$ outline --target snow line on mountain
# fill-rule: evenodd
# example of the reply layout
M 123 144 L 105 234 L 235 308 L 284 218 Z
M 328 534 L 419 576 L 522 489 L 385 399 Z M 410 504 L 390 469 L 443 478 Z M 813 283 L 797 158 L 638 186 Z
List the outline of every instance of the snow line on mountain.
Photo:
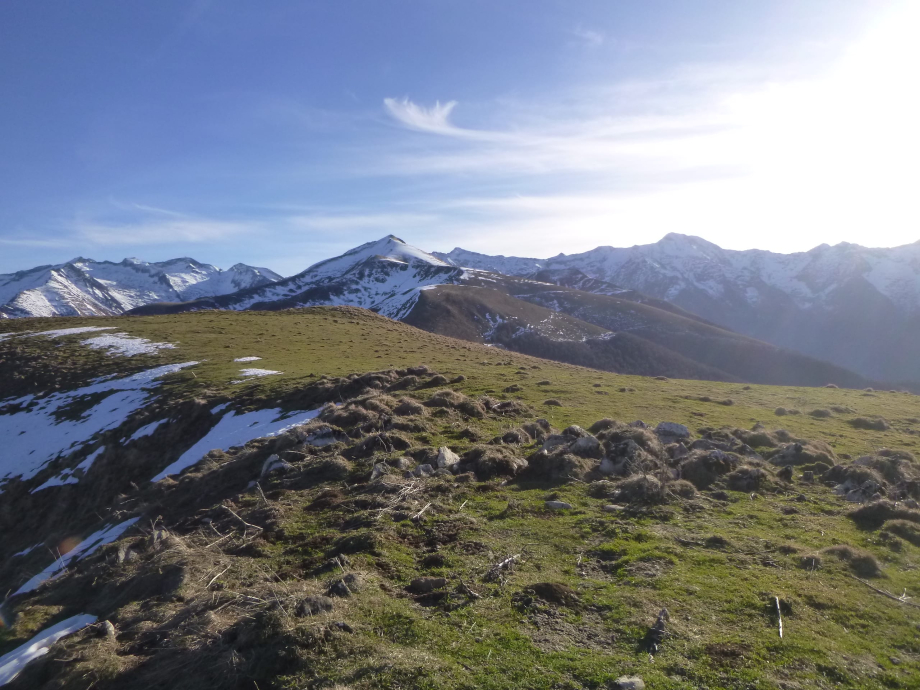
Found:
M 152 389 L 158 385 L 161 377 L 199 363 L 194 361 L 161 366 L 124 378 L 99 381 L 72 391 L 54 393 L 38 400 L 33 394 L 10 402 L 12 409 L 21 408 L 21 411 L 0 415 L 0 438 L 4 438 L 4 451 L 0 457 L 0 495 L 3 491 L 2 485 L 14 477 L 26 480 L 35 476 L 50 462 L 57 458 L 77 452 L 83 448 L 99 433 L 118 427 L 148 402 Z M 75 419 L 60 419 L 72 405 L 78 404 L 89 396 L 105 396 Z
M 6 685 L 17 677 L 22 670 L 29 662 L 46 654 L 57 641 L 66 636 L 74 633 L 97 621 L 97 617 L 89 614 L 80 614 L 61 621 L 37 634 L 27 642 L 8 653 L 0 657 L 0 686 Z
M 13 595 L 14 596 L 32 591 L 46 581 L 55 577 L 63 571 L 70 563 L 87 557 L 103 546 L 117 540 L 125 531 L 136 523 L 140 518 L 135 517 L 118 524 L 102 528 L 87 537 L 71 550 L 63 554 L 44 569 L 21 586 Z
M 303 425 L 318 416 L 322 408 L 305 412 L 301 411 L 283 414 L 280 408 L 260 410 L 239 414 L 234 411 L 227 412 L 205 437 L 200 440 L 177 460 L 151 479 L 151 482 L 157 482 L 172 474 L 179 474 L 185 469 L 199 462 L 212 449 L 227 450 L 234 446 L 241 446 L 254 439 L 279 435 L 297 426 Z

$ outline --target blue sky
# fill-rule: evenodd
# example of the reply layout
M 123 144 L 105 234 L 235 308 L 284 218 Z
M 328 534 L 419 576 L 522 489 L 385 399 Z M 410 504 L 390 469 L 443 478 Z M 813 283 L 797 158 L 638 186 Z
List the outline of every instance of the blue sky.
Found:
M 0 273 L 74 258 L 159 260 L 185 255 L 225 267 L 241 260 L 289 274 L 362 242 L 392 233 L 428 250 L 464 249 L 535 256 L 655 241 L 669 231 L 697 234 L 726 247 L 800 251 L 826 241 L 888 246 L 920 240 L 917 173 L 920 3 L 872 0 L 738 2 L 734 0 L 436 0 L 244 2 L 233 0 L 61 3 L 3 0 L 0 17 Z

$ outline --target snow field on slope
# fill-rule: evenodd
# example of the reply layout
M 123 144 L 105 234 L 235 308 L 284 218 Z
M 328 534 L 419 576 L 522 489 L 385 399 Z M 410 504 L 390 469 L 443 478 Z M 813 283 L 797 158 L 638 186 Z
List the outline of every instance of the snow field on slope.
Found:
M 125 531 L 136 523 L 141 518 L 135 517 L 118 524 L 105 527 L 95 532 L 84 539 L 75 547 L 55 560 L 43 570 L 25 583 L 12 595 L 14 596 L 32 591 L 48 580 L 62 572 L 70 563 L 81 559 L 94 553 L 97 549 L 118 539 Z
M 108 354 L 118 356 L 133 356 L 141 354 L 154 354 L 163 349 L 174 349 L 176 345 L 169 343 L 161 343 L 119 332 L 114 334 L 108 334 L 81 341 L 82 344 L 94 349 L 104 349 Z
M 245 362 L 258 361 L 262 359 L 261 357 L 253 356 L 247 356 L 246 357 L 242 357 L 232 360 L 235 362 Z
M 125 378 L 99 381 L 72 391 L 54 393 L 38 400 L 32 394 L 10 402 L 13 407 L 21 406 L 23 410 L 0 416 L 0 438 L 4 439 L 4 446 L 0 458 L 0 495 L 4 481 L 17 477 L 24 480 L 32 478 L 54 459 L 76 452 L 86 446 L 98 433 L 118 427 L 147 403 L 151 390 L 159 384 L 158 378 L 199 363 L 194 361 L 153 368 Z M 106 395 L 76 419 L 59 420 L 56 416 L 63 413 L 72 405 L 94 395 Z
M 46 654 L 52 645 L 60 639 L 96 622 L 98 617 L 88 614 L 81 614 L 63 620 L 41 632 L 19 647 L 0 657 L 0 686 L 5 685 L 14 680 L 29 662 Z
M 284 415 L 280 408 L 260 410 L 239 414 L 234 411 L 227 412 L 208 433 L 177 460 L 150 480 L 155 483 L 172 474 L 177 474 L 200 461 L 212 449 L 227 450 L 235 446 L 241 446 L 255 438 L 273 437 L 306 423 L 318 416 L 322 408 L 306 412 L 300 411 Z

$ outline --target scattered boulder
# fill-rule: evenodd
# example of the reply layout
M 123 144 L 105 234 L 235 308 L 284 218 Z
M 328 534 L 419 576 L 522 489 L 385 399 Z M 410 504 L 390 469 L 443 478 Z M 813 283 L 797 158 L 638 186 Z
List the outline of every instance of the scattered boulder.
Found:
M 613 686 L 615 690 L 645 690 L 646 686 L 643 680 L 637 676 L 622 676 L 616 680 L 614 686 Z
M 552 510 L 570 510 L 574 507 L 569 503 L 557 500 L 550 500 L 545 502 L 545 508 Z
M 292 469 L 292 465 L 280 459 L 280 457 L 276 454 L 269 456 L 263 464 L 260 476 L 260 480 L 273 473 L 279 472 L 283 473 Z
M 672 422 L 660 422 L 655 429 L 655 433 L 660 437 L 669 441 L 680 440 L 685 440 L 690 438 L 690 431 L 685 425 Z
M 460 456 L 449 448 L 445 446 L 443 446 L 438 449 L 438 454 L 436 464 L 438 469 L 448 469 L 460 462 Z
M 346 598 L 351 596 L 352 594 L 361 590 L 363 586 L 363 580 L 355 573 L 348 573 L 340 579 L 333 581 L 330 585 L 327 592 L 329 596 L 341 597 Z

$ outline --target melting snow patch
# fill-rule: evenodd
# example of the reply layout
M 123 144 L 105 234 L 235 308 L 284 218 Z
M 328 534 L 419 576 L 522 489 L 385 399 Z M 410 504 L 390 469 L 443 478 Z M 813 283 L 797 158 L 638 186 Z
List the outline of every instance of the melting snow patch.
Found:
M 24 584 L 15 592 L 13 596 L 32 591 L 43 583 L 59 574 L 73 561 L 79 560 L 90 555 L 102 546 L 118 539 L 126 530 L 137 522 L 140 518 L 133 518 L 119 524 L 103 528 L 87 537 L 73 549 L 56 560 L 42 571 Z
M 5 445 L 0 456 L 0 494 L 5 481 L 18 477 L 24 480 L 34 477 L 48 462 L 81 449 L 99 433 L 118 427 L 147 402 L 151 388 L 156 386 L 160 377 L 198 363 L 196 361 L 153 368 L 125 378 L 102 380 L 72 391 L 58 392 L 37 400 L 32 395 L 11 401 L 13 409 L 23 408 L 11 414 L 0 414 L 0 437 Z M 77 418 L 60 420 L 59 416 L 67 411 L 69 406 L 84 401 L 95 403 Z
M 240 446 L 256 438 L 276 436 L 296 426 L 304 424 L 318 416 L 322 408 L 306 412 L 296 412 L 286 415 L 282 414 L 280 408 L 238 414 L 234 411 L 229 412 L 199 441 L 178 459 L 153 478 L 151 482 L 157 482 L 172 474 L 177 474 L 200 461 L 206 453 L 213 449 L 227 450 L 234 446 Z
M 22 556 L 26 556 L 41 545 L 41 543 L 39 543 L 21 551 L 14 554 L 13 553 L 13 557 Z
M 15 679 L 29 662 L 46 654 L 52 645 L 62 638 L 96 622 L 98 617 L 88 614 L 81 614 L 63 620 L 39 633 L 23 645 L 0 657 L 0 686 L 5 685 Z
M 62 472 L 61 474 L 51 478 L 41 485 L 30 491 L 31 494 L 49 488 L 79 483 L 79 479 L 73 476 L 73 470 L 67 469 Z
M 271 370 L 255 368 L 247 368 L 240 371 L 245 378 L 232 381 L 231 384 L 236 384 L 243 383 L 254 378 L 264 377 L 265 376 L 282 374 L 283 372 Z
M 110 355 L 125 356 L 134 356 L 140 354 L 154 354 L 163 349 L 175 349 L 175 344 L 154 342 L 147 339 L 133 336 L 126 333 L 118 333 L 99 336 L 82 341 L 82 344 L 86 345 L 93 349 L 105 349 Z
M 167 418 L 162 420 L 159 420 L 146 425 L 138 429 L 128 440 L 131 441 L 151 435 L 159 426 L 167 422 Z
M 116 327 L 75 327 L 75 328 L 52 330 L 48 331 L 31 333 L 31 335 L 36 336 L 40 335 L 53 338 L 70 335 L 107 330 L 114 330 Z
M 261 357 L 253 356 L 248 356 L 246 357 L 237 358 L 232 361 L 237 362 L 246 362 L 257 361 L 262 359 Z
M 227 408 L 230 404 L 228 401 L 227 403 L 223 403 L 216 406 L 210 410 L 211 414 L 215 415 Z

